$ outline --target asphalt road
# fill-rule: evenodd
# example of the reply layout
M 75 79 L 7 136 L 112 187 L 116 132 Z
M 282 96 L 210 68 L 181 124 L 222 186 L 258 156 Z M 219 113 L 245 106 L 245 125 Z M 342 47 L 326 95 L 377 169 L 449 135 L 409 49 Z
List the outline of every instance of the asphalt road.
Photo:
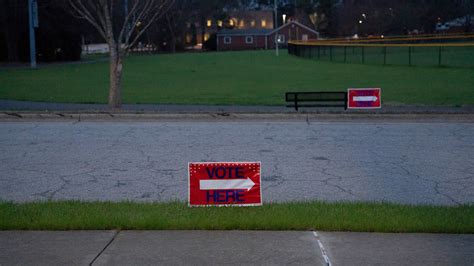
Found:
M 187 199 L 187 163 L 194 161 L 262 161 L 263 202 L 317 199 L 321 200 L 380 201 L 416 204 L 454 205 L 474 202 L 474 123 L 410 122 L 397 121 L 345 122 L 136 122 L 64 122 L 0 122 L 0 200 L 21 201 L 73 199 L 88 200 L 112 200 L 163 201 Z

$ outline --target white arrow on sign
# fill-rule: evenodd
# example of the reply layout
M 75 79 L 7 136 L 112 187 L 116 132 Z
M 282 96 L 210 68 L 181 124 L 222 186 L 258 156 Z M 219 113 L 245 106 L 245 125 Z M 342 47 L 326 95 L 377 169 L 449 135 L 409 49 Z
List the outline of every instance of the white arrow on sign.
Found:
M 377 101 L 377 96 L 354 96 L 353 99 L 353 101 L 373 101 L 373 102 Z
M 246 178 L 248 179 L 243 179 L 211 180 L 200 180 L 200 190 L 214 190 L 235 189 L 247 189 L 247 191 L 251 189 L 255 184 L 250 178 Z

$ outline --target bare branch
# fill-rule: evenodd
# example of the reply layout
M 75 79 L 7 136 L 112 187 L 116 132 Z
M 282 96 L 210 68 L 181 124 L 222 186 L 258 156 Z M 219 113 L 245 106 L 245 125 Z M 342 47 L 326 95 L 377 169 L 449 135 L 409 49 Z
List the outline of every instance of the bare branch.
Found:
M 174 0 L 129 0 L 133 3 L 129 12 L 125 17 L 120 31 L 117 36 L 113 28 L 115 24 L 113 20 L 114 10 L 117 6 L 114 0 L 67 0 L 73 11 L 73 15 L 89 22 L 111 46 L 110 49 L 118 49 L 117 53 L 122 50 L 127 50 L 135 45 L 138 40 L 153 23 L 164 15 L 174 3 Z M 142 25 L 137 29 L 138 24 Z
M 81 19 L 83 19 L 89 22 L 99 33 L 106 41 L 106 36 L 105 27 L 99 22 L 97 20 L 91 13 L 88 8 L 85 7 L 81 1 L 82 0 L 69 0 L 69 4 L 73 10 L 72 15 Z
M 138 8 L 140 1 L 135 1 L 131 9 L 126 16 L 120 32 L 118 40 L 122 40 L 126 31 L 129 29 L 130 21 L 131 17 L 132 19 L 132 14 L 134 14 Z
M 86 10 L 90 8 L 93 12 L 92 11 L 92 15 L 96 14 L 96 18 L 97 17 L 100 24 L 105 33 L 107 33 L 107 25 L 105 17 L 105 13 L 101 12 L 103 10 L 102 7 L 102 1 L 104 0 L 86 0 L 86 2 L 87 6 L 84 7 Z
M 155 0 L 147 0 L 141 8 L 138 15 L 136 15 L 132 21 L 132 23 L 133 27 L 129 29 L 128 30 L 125 41 L 126 45 L 128 43 L 132 34 L 133 34 L 134 28 L 135 27 L 137 23 L 142 21 L 145 14 L 147 14 L 152 11 L 150 10 L 151 6 L 151 5 L 155 3 Z
M 149 13 L 153 14 L 153 15 L 136 35 L 134 39 L 130 43 L 126 42 L 126 49 L 132 48 L 141 36 L 153 23 L 155 21 L 160 18 L 167 12 L 174 2 L 174 0 L 163 0 L 161 4 L 162 5 L 158 5 Z

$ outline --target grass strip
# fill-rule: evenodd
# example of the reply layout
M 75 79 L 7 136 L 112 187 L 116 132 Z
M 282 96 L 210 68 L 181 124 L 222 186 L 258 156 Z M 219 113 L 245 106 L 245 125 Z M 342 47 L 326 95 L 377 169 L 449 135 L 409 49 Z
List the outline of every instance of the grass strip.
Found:
M 408 65 L 407 49 L 395 50 L 389 48 L 386 60 L 388 65 L 383 66 L 383 54 L 381 48 L 365 49 L 365 65 L 361 63 L 360 48 L 347 50 L 344 58 L 343 49 L 334 49 L 332 56 L 327 52 L 321 54 L 320 60 L 312 60 L 291 56 L 284 51 L 277 58 L 273 51 L 254 51 L 170 54 L 143 56 L 128 56 L 124 65 L 123 94 L 123 103 L 163 104 L 284 105 L 284 93 L 290 91 L 344 91 L 348 88 L 382 88 L 382 104 L 416 104 L 457 106 L 474 104 L 474 70 L 469 68 L 394 66 L 398 63 Z M 23 100 L 50 102 L 83 103 L 106 103 L 108 92 L 108 62 L 102 61 L 96 63 L 41 66 L 36 70 L 22 69 L 0 70 L 0 99 Z M 438 64 L 438 49 L 414 49 L 412 56 L 413 65 L 427 65 Z M 460 52 L 443 50 L 443 64 L 455 60 L 463 64 L 472 65 L 474 61 L 474 46 L 472 49 Z
M 157 203 L 112 202 L 51 201 L 24 203 L 0 202 L 0 230 L 104 230 L 111 229 L 134 230 L 313 230 L 336 231 L 381 232 L 474 233 L 474 205 L 449 206 L 403 205 L 388 203 L 358 203 L 341 202 L 331 203 L 315 201 L 309 202 L 274 203 L 258 207 L 229 207 L 189 208 L 184 202 Z

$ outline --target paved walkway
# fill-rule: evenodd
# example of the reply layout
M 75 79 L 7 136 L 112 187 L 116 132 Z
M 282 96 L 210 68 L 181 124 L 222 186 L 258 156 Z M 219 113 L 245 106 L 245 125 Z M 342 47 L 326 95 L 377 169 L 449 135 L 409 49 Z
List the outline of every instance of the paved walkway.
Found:
M 122 112 L 149 112 L 172 113 L 296 113 L 294 109 L 283 106 L 246 106 L 224 105 L 182 105 L 160 104 L 124 104 L 122 108 Z M 25 101 L 0 100 L 0 110 L 5 111 L 58 111 L 81 112 L 106 112 L 110 110 L 106 104 L 84 104 L 62 103 L 33 102 Z M 418 106 L 412 105 L 398 106 L 384 105 L 382 109 L 376 110 L 365 111 L 367 113 L 384 113 L 388 114 L 393 113 L 445 114 L 454 114 L 458 113 L 465 114 L 470 114 L 474 113 L 474 106 L 453 107 L 445 106 L 439 106 L 435 107 L 429 106 Z M 346 111 L 341 108 L 302 108 L 299 112 L 324 113 L 359 113 L 364 111 Z
M 0 265 L 454 265 L 472 266 L 474 262 L 474 235 L 428 234 L 396 234 L 294 231 L 82 231 L 0 231 Z

